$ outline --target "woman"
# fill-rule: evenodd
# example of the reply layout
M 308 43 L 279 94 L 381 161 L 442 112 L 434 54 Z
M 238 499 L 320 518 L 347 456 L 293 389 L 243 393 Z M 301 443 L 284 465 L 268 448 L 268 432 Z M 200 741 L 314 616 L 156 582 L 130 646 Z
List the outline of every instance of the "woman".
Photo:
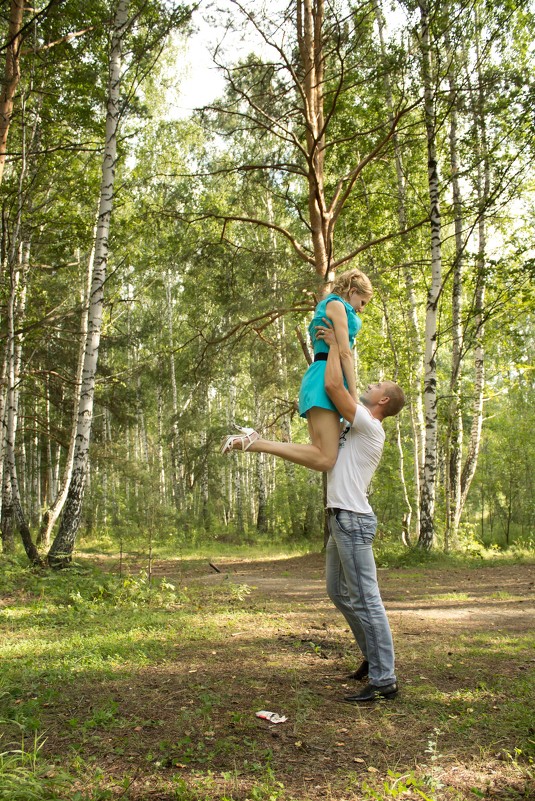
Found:
M 316 337 L 316 326 L 321 325 L 324 317 L 332 322 L 340 351 L 342 368 L 348 391 L 358 401 L 352 351 L 356 336 L 362 324 L 357 312 L 362 311 L 373 295 L 372 284 L 365 274 L 355 269 L 342 274 L 335 280 L 331 293 L 317 305 L 309 329 L 314 351 L 314 361 L 309 367 L 303 378 L 299 395 L 299 413 L 307 419 L 311 443 L 307 445 L 262 440 L 254 429 L 240 427 L 241 434 L 227 436 L 221 449 L 222 454 L 237 450 L 269 453 L 316 470 L 325 471 L 331 469 L 336 462 L 340 429 L 340 415 L 325 392 L 324 380 L 328 347 L 322 340 Z

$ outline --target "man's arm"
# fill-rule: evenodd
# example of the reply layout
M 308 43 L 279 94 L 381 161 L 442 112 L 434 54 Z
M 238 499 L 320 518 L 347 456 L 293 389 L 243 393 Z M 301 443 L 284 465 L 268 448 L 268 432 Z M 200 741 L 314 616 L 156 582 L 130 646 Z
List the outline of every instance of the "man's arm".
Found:
M 324 325 L 316 328 L 316 335 L 323 339 L 330 348 L 327 361 L 325 376 L 325 389 L 329 397 L 339 412 L 347 421 L 352 423 L 355 417 L 357 406 L 357 402 L 349 393 L 344 384 L 338 344 L 333 329 L 328 320 L 324 320 Z

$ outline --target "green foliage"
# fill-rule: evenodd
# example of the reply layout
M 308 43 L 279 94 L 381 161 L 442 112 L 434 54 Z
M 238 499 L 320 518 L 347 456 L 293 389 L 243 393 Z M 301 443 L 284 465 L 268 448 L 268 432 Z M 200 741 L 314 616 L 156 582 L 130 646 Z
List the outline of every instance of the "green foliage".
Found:
M 420 778 L 413 772 L 402 774 L 388 769 L 388 779 L 379 786 L 373 786 L 369 780 L 360 782 L 360 791 L 362 795 L 362 801 L 386 801 L 390 799 L 409 797 L 415 797 L 424 801 L 439 801 L 440 797 L 439 793 L 443 789 L 443 785 L 430 777 Z M 356 778 L 355 783 L 359 782 Z
M 146 571 L 124 577 L 103 573 L 99 570 L 75 564 L 61 572 L 53 571 L 37 571 L 21 565 L 17 561 L 4 559 L 0 562 L 4 591 L 9 593 L 17 590 L 47 597 L 47 601 L 65 610 L 94 611 L 101 609 L 135 608 L 149 606 L 168 608 L 184 601 L 185 597 L 175 585 L 164 579 L 150 578 Z
M 5 801 L 58 801 L 62 798 L 67 798 L 73 779 L 66 773 L 55 766 L 49 764 L 39 755 L 44 743 L 44 738 L 35 734 L 29 744 L 23 734 L 19 747 L 13 747 L 0 752 L 0 800 Z M 7 721 L 0 721 L 1 725 Z M 0 749 L 2 744 L 0 738 Z

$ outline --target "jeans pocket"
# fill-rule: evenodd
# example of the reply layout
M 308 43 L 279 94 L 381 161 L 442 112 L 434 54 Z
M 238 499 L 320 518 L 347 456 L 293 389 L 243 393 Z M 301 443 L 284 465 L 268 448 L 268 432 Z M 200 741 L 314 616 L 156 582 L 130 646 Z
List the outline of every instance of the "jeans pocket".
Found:
M 372 544 L 376 529 L 376 521 L 375 517 L 358 515 L 356 513 L 340 510 L 336 515 L 336 521 L 339 528 L 343 534 L 365 544 Z
M 360 536 L 363 542 L 371 544 L 373 541 L 376 531 L 376 520 L 362 520 L 360 528 Z
M 350 512 L 342 510 L 339 510 L 335 516 L 337 525 L 344 534 L 351 536 L 357 532 L 358 528 L 355 524 L 357 520 L 356 516 Z

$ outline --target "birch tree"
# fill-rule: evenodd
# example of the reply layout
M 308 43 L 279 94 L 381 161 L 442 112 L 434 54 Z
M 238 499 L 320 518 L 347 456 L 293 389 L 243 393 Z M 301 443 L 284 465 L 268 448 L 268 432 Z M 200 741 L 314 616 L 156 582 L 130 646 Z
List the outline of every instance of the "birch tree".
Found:
M 465 254 L 465 243 L 463 233 L 463 208 L 460 184 L 460 168 L 458 133 L 458 108 L 459 98 L 456 77 L 453 73 L 456 65 L 454 56 L 450 49 L 450 67 L 448 77 L 450 101 L 449 130 L 449 141 L 455 250 L 453 261 L 451 338 L 452 342 L 450 383 L 449 392 L 450 396 L 446 436 L 446 525 L 444 538 L 445 550 L 449 549 L 451 537 L 455 538 L 460 518 L 461 480 L 463 437 L 463 423 L 460 375 L 461 369 L 463 339 L 462 320 L 462 289 Z
M 414 512 L 414 530 L 419 533 L 420 529 L 420 486 L 425 448 L 425 426 L 421 377 L 423 373 L 423 357 L 421 325 L 417 315 L 419 302 L 413 274 L 407 260 L 403 260 L 402 271 L 405 287 L 407 303 L 408 334 L 410 342 L 411 363 L 409 405 L 414 446 L 413 461 L 414 489 L 415 502 L 411 502 L 405 487 L 407 508 L 405 523 L 406 533 L 410 536 L 412 517 Z M 408 216 L 407 177 L 404 170 L 402 145 L 399 140 L 398 132 L 394 131 L 392 139 L 396 180 L 398 221 L 400 230 L 405 231 L 408 226 Z M 385 41 L 385 20 L 379 1 L 374 0 L 374 11 L 383 62 L 387 64 L 387 51 Z M 395 117 L 395 107 L 392 77 L 388 69 L 385 69 L 383 79 L 388 119 L 392 123 Z M 407 245 L 405 234 L 401 241 Z
M 103 159 L 99 211 L 95 246 L 94 265 L 89 302 L 88 319 L 88 334 L 85 347 L 75 443 L 72 474 L 58 532 L 48 554 L 48 563 L 56 568 L 71 561 L 80 519 L 85 486 L 93 415 L 95 384 L 102 324 L 104 288 L 108 258 L 109 231 L 115 191 L 115 176 L 117 153 L 117 134 L 120 116 L 121 57 L 124 37 L 129 25 L 128 14 L 129 0 L 119 0 L 113 21 L 110 51 L 105 143 Z
M 57 492 L 53 494 L 53 500 L 43 513 L 38 536 L 38 542 L 45 548 L 49 546 L 53 529 L 66 501 L 72 476 L 77 438 L 78 428 L 78 417 L 88 331 L 88 304 L 93 276 L 95 250 L 92 248 L 88 263 L 86 286 L 81 299 L 82 311 L 80 330 L 80 342 L 75 380 L 75 387 L 72 418 L 73 426 L 69 440 L 69 444 L 64 466 L 61 484 Z M 50 491 L 52 494 L 57 481 L 50 480 Z M 49 454 L 49 464 L 51 468 L 51 458 Z M 57 463 L 59 468 L 59 457 Z
M 425 439 L 424 461 L 421 486 L 419 545 L 427 550 L 433 547 L 435 534 L 435 522 L 434 518 L 436 487 L 438 419 L 437 414 L 437 352 L 438 348 L 437 333 L 438 305 L 442 282 L 442 254 L 439 169 L 438 164 L 436 118 L 434 102 L 434 80 L 431 50 L 429 5 L 426 0 L 419 0 L 420 20 L 420 32 L 419 39 L 423 90 L 424 94 L 424 117 L 426 137 L 428 172 L 428 186 L 430 229 L 430 250 L 431 272 L 428 284 L 425 327 L 424 375 Z

